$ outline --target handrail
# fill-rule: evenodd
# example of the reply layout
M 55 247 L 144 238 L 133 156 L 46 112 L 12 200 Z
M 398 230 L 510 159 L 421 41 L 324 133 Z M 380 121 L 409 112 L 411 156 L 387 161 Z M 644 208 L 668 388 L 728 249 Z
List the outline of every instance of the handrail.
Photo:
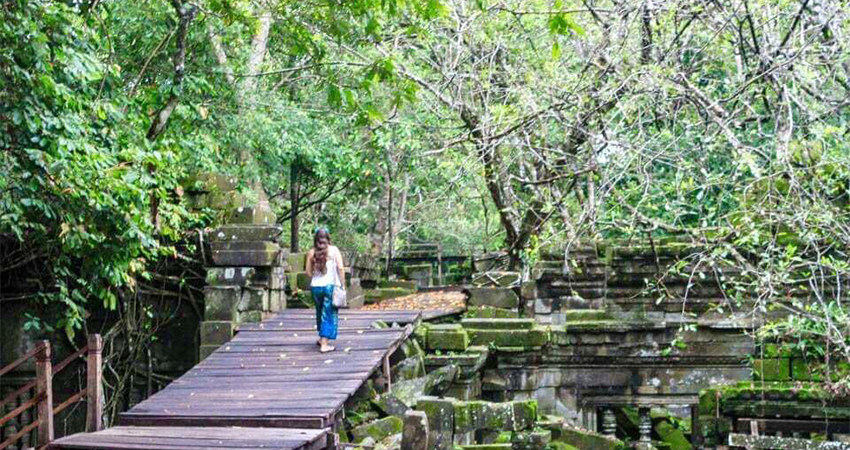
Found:
M 0 407 L 15 400 L 21 395 L 35 387 L 37 392 L 35 396 L 10 412 L 0 417 L 0 427 L 32 407 L 37 407 L 37 419 L 0 444 L 0 450 L 4 449 L 38 427 L 38 445 L 44 449 L 54 438 L 53 417 L 71 405 L 81 401 L 87 401 L 86 431 L 99 431 L 102 427 L 103 406 L 101 399 L 103 395 L 102 376 L 102 339 L 98 334 L 89 335 L 87 345 L 76 351 L 54 367 L 51 362 L 51 347 L 49 341 L 39 341 L 36 346 L 14 362 L 0 370 L 0 375 L 12 370 L 31 357 L 36 357 L 36 377 L 0 401 Z M 87 368 L 86 387 L 55 407 L 53 403 L 52 388 L 52 380 L 54 375 L 85 354 Z
M 0 450 L 2 450 L 18 441 L 19 439 L 40 425 L 40 421 L 37 420 L 23 428 L 15 434 L 2 443 L 0 443 Z
M 4 367 L 0 371 L 0 376 L 4 375 L 17 367 L 28 359 L 34 356 L 40 352 L 46 341 L 43 341 L 38 343 L 35 347 L 27 352 L 22 356 L 13 362 Z
M 16 417 L 25 411 L 41 401 L 45 398 L 45 394 L 41 394 L 34 397 L 14 410 L 10 412 L 0 419 L 0 426 L 1 426 L 10 420 Z

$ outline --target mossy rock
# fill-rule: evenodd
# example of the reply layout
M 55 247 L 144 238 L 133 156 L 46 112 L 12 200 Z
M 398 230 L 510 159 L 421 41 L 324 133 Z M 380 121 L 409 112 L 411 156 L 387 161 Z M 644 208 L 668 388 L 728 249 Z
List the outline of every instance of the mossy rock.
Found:
M 467 329 L 492 330 L 523 330 L 532 329 L 535 324 L 535 319 L 521 319 L 517 318 L 501 319 L 494 318 L 490 319 L 480 318 L 466 318 L 461 320 L 461 325 Z
M 776 358 L 772 359 L 757 359 L 753 361 L 753 379 L 757 381 L 761 380 L 768 381 L 787 381 L 791 379 L 791 368 L 790 359 L 786 358 Z
M 415 281 L 403 280 L 382 280 L 378 282 L 378 288 L 399 288 L 404 289 L 410 291 L 417 291 L 417 286 Z
M 626 446 L 623 442 L 615 438 L 606 436 L 600 434 L 569 427 L 565 427 L 560 430 L 560 434 L 557 439 L 557 442 L 562 442 L 568 444 L 581 450 L 625 450 Z
M 675 427 L 669 421 L 663 420 L 654 425 L 654 431 L 661 441 L 668 444 L 671 450 L 691 450 L 691 444 L 683 432 L 683 431 Z
M 611 315 L 605 310 L 591 309 L 573 309 L 561 311 L 564 315 L 564 321 L 567 322 L 601 321 L 610 320 L 612 319 Z
M 509 347 L 532 348 L 544 346 L 550 342 L 550 334 L 548 328 L 538 326 L 527 330 L 469 330 L 470 338 L 472 345 L 484 345 L 482 346 L 494 345 L 498 347 Z
M 401 418 L 390 416 L 385 418 L 377 420 L 373 422 L 361 425 L 356 427 L 351 430 L 353 442 L 357 443 L 368 437 L 372 438 L 376 441 L 380 441 L 388 437 L 402 432 L 403 426 L 403 422 Z
M 464 316 L 466 318 L 480 318 L 484 319 L 491 318 L 506 319 L 515 318 L 519 318 L 519 312 L 515 310 L 502 308 L 482 306 L 483 307 L 473 306 L 469 306 Z
M 569 444 L 563 442 L 553 441 L 555 442 L 550 442 L 548 446 L 547 445 L 547 450 L 579 450 L 579 449 Z
M 464 351 L 469 346 L 470 342 L 469 336 L 467 332 L 463 330 L 451 331 L 435 331 L 433 330 L 428 333 L 427 342 L 427 348 L 431 350 Z

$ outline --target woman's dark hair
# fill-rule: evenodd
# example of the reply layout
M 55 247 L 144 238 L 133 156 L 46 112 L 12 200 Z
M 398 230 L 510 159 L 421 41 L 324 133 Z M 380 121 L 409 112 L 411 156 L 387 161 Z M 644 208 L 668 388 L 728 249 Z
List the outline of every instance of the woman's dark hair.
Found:
M 328 249 L 331 243 L 330 235 L 327 229 L 323 228 L 319 228 L 314 235 L 313 244 L 312 269 L 314 273 L 318 270 L 322 274 L 326 274 L 326 264 L 328 256 Z

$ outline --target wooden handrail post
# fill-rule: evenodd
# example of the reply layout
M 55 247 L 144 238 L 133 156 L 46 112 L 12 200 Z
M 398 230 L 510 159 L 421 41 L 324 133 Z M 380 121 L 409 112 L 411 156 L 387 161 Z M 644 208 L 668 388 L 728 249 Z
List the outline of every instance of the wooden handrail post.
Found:
M 103 415 L 103 409 L 102 358 L 103 342 L 102 337 L 98 334 L 88 335 L 87 373 L 87 403 L 86 432 L 92 432 L 99 431 L 103 429 L 102 419 Z
M 52 374 L 51 351 L 50 344 L 47 340 L 38 342 L 42 349 L 36 354 L 36 385 L 37 395 L 44 394 L 43 399 L 39 402 L 37 407 L 38 421 L 38 447 L 44 446 L 51 442 L 54 438 L 53 415 L 52 380 Z

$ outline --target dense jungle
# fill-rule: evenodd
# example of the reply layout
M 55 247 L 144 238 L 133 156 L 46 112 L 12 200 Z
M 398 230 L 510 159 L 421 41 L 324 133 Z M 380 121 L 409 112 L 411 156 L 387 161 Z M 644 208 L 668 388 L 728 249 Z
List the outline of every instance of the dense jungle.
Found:
M 659 305 L 674 297 L 686 303 L 707 282 L 720 286 L 713 314 L 753 320 L 745 332 L 756 345 L 767 341 L 811 360 L 831 396 L 850 393 L 850 256 L 850 3 L 843 0 L 307 0 L 1 0 L 0 5 L 0 329 L 1 366 L 17 359 L 26 350 L 11 343 L 45 338 L 77 349 L 88 333 L 102 333 L 108 420 L 162 387 L 192 365 L 158 369 L 151 354 L 198 350 L 194 340 L 184 350 L 178 328 L 203 320 L 205 282 L 210 284 L 207 231 L 229 221 L 234 208 L 264 211 L 281 230 L 275 241 L 292 256 L 312 248 L 315 229 L 326 226 L 338 247 L 377 261 L 380 278 L 396 278 L 390 260 L 417 246 L 437 243 L 443 255 L 470 255 L 469 274 L 446 284 L 469 285 L 476 259 L 493 260 L 492 270 L 518 274 L 513 287 L 539 279 L 541 267 L 572 274 L 589 245 L 658 248 L 672 243 L 691 250 L 653 277 L 644 277 L 642 295 Z M 681 348 L 696 324 L 681 324 L 670 349 Z M 683 290 L 665 287 L 665 279 L 686 279 Z

